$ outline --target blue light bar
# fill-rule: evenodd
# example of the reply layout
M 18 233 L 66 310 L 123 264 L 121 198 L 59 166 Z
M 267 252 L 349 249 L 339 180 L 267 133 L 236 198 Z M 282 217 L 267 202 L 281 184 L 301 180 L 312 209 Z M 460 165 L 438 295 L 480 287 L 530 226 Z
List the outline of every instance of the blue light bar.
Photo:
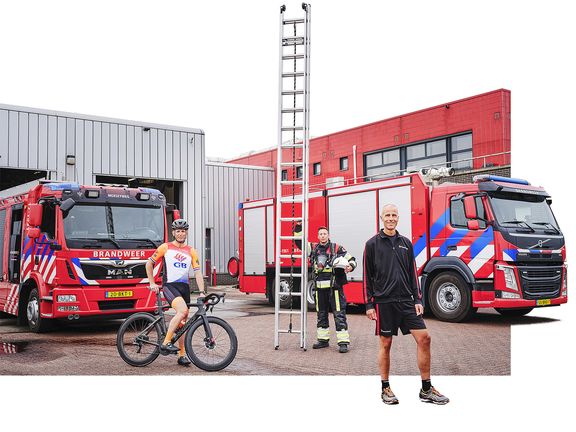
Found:
M 78 183 L 45 183 L 47 184 L 42 185 L 51 189 L 49 190 L 55 191 L 60 190 L 64 190 L 79 191 L 80 187 Z
M 505 177 L 484 174 L 484 175 L 473 176 L 473 182 L 476 183 L 484 181 L 495 181 L 500 182 L 517 184 L 526 185 L 531 185 L 528 181 L 521 179 Z
M 153 188 L 139 187 L 139 191 L 140 190 L 143 192 L 158 195 L 160 194 L 160 191 L 156 189 Z

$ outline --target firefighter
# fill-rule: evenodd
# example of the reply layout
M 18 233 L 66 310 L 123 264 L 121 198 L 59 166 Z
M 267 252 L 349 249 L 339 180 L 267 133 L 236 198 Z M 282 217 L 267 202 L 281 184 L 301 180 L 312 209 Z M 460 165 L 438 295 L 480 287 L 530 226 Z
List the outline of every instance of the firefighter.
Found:
M 337 342 L 340 353 L 347 353 L 350 342 L 346 317 L 346 301 L 343 291 L 343 287 L 347 282 L 346 273 L 353 271 L 356 266 L 356 260 L 345 248 L 330 241 L 328 228 L 323 226 L 318 229 L 318 243 L 308 243 L 309 255 L 313 270 L 315 285 L 315 299 L 317 314 L 317 342 L 313 345 L 313 349 L 319 349 L 329 347 L 330 334 L 328 317 L 330 308 L 333 312 L 336 330 Z M 301 236 L 301 227 L 297 226 L 293 233 Z

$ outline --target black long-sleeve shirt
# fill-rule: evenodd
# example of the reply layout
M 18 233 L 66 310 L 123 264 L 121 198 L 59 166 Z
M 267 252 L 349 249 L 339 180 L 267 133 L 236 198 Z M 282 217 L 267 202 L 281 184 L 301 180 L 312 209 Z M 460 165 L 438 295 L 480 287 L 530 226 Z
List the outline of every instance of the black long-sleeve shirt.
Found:
M 398 232 L 393 236 L 388 236 L 381 229 L 380 232 L 366 242 L 364 254 L 364 284 L 366 309 L 374 309 L 374 303 L 386 303 L 398 301 L 412 300 L 418 304 L 422 304 L 421 297 L 422 297 L 417 277 L 412 243 L 405 237 L 401 236 Z

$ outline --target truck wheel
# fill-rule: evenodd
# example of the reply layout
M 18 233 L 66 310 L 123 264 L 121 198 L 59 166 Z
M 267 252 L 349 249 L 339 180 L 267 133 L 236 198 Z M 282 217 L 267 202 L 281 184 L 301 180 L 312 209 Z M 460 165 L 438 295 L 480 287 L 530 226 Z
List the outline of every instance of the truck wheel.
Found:
M 40 316 L 40 300 L 38 290 L 37 288 L 33 288 L 29 294 L 27 306 L 26 311 L 29 329 L 33 332 L 38 333 L 49 331 L 52 326 L 52 320 L 47 319 Z
M 453 322 L 461 322 L 467 320 L 476 312 L 476 308 L 472 308 L 471 291 L 467 283 L 456 273 L 449 272 L 447 273 L 442 273 L 435 277 L 430 286 L 429 293 L 429 305 L 432 312 L 435 317 L 442 321 Z
M 495 308 L 496 311 L 500 314 L 504 316 L 511 317 L 518 317 L 523 316 L 529 313 L 534 309 L 532 308 L 515 308 L 511 309 L 505 308 Z
M 289 309 L 292 305 L 291 300 L 295 302 L 297 297 L 290 298 L 289 291 L 289 283 L 287 279 L 281 278 L 280 281 L 280 308 L 285 309 Z M 274 281 L 273 279 L 268 291 L 268 300 L 270 305 L 275 306 L 275 292 Z
M 314 281 L 313 280 L 309 280 L 307 285 L 306 296 L 307 303 L 308 307 L 308 311 L 315 311 L 316 309 L 316 303 L 315 299 L 316 291 L 316 286 Z

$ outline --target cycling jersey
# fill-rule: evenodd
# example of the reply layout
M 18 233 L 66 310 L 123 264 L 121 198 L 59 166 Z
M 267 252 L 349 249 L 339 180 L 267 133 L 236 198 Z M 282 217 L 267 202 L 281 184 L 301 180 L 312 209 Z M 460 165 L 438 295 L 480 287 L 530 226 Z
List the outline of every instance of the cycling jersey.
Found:
M 162 258 L 164 267 L 163 280 L 163 284 L 176 282 L 189 283 L 189 272 L 192 267 L 193 272 L 200 270 L 200 265 L 197 253 L 192 247 L 188 246 L 181 247 L 175 246 L 172 242 L 161 244 L 149 259 L 155 264 Z

